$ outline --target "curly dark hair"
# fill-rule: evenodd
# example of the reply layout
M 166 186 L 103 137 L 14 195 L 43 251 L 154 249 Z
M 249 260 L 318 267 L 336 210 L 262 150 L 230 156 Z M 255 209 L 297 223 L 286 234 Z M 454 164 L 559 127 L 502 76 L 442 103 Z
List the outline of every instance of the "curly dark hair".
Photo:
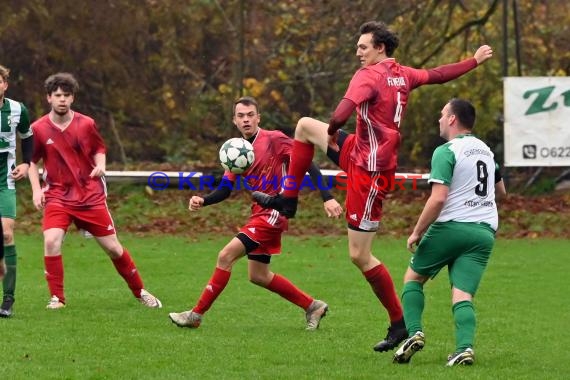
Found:
M 68 73 L 57 73 L 50 76 L 45 80 L 44 87 L 47 94 L 50 95 L 54 92 L 59 88 L 63 91 L 75 95 L 79 88 L 78 82 L 72 74 Z
M 370 21 L 361 25 L 360 30 L 359 29 L 361 35 L 365 34 L 372 33 L 373 37 L 373 41 L 374 47 L 378 47 L 380 44 L 384 44 L 387 56 L 391 57 L 399 44 L 399 38 L 395 32 L 391 31 L 388 27 L 384 22 L 374 21 Z

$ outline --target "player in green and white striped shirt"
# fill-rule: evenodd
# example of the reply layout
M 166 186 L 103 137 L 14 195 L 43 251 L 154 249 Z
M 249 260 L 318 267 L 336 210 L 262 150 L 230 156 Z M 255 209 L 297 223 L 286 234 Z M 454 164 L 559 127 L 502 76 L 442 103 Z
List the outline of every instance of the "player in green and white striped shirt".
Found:
M 5 268 L 5 276 L 3 280 L 3 299 L 0 308 L 0 317 L 5 318 L 12 316 L 12 307 L 14 300 L 16 281 L 16 269 L 17 259 L 14 238 L 14 227 L 16 215 L 16 197 L 15 182 L 27 176 L 29 165 L 33 151 L 33 136 L 27 109 L 22 103 L 9 99 L 4 96 L 8 86 L 9 70 L 0 64 L 0 212 L 2 224 L 3 239 L 3 248 L 0 257 L 4 256 L 4 260 L 0 260 L 0 274 Z M 16 165 L 16 145 L 17 135 L 21 140 L 23 163 Z
M 471 133 L 475 122 L 475 109 L 468 101 L 453 98 L 443 108 L 439 122 L 441 137 L 449 141 L 436 149 L 432 158 L 432 169 L 429 180 L 432 185 L 431 194 L 407 243 L 408 249 L 414 254 L 404 278 L 404 288 L 402 294 L 405 321 L 409 336 L 395 353 L 393 362 L 408 363 L 413 354 L 424 347 L 425 341 L 421 320 L 425 301 L 423 286 L 428 279 L 435 277 L 442 268 L 447 266 L 452 290 L 452 307 L 456 330 L 456 350 L 447 359 L 447 366 L 474 364 L 473 346 L 476 320 L 472 301 L 490 257 L 498 224 L 498 215 L 495 201 L 496 195 L 505 196 L 506 191 L 490 148 Z

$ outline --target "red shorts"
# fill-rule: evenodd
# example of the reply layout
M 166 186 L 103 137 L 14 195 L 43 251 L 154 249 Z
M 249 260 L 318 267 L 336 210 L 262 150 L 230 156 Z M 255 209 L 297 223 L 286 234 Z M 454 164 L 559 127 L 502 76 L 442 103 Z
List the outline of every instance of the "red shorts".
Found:
M 247 235 L 250 239 L 258 244 L 258 247 L 249 253 L 251 255 L 268 254 L 270 255 L 281 254 L 281 238 L 282 234 L 287 228 L 287 221 L 283 216 L 279 216 L 278 221 L 274 224 L 270 224 L 271 220 L 270 218 L 269 223 L 266 215 L 255 215 L 250 217 L 246 225 L 241 228 L 239 232 Z
M 80 229 L 87 231 L 92 235 L 96 237 L 106 236 L 116 234 L 114 223 L 107 207 L 105 206 L 94 208 L 84 209 L 74 209 L 57 205 L 51 205 L 47 204 L 44 213 L 42 227 L 44 231 L 51 228 L 59 228 L 67 231 L 72 222 Z
M 345 204 L 346 212 L 345 217 L 349 225 L 356 228 L 367 231 L 374 231 L 378 230 L 380 221 L 382 217 L 382 201 L 390 190 L 394 183 L 395 177 L 395 170 L 370 172 L 359 166 L 355 165 L 353 160 L 350 157 L 355 145 L 357 135 L 349 134 L 343 144 L 340 152 L 339 165 L 342 170 L 346 172 L 347 176 L 346 182 L 339 184 L 339 188 L 347 191 Z

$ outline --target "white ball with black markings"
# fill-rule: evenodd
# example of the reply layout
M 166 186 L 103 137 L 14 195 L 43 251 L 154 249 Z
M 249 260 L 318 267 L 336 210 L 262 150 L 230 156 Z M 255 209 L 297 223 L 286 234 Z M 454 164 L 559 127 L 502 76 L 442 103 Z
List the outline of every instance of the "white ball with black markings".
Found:
M 252 144 L 243 138 L 231 138 L 222 145 L 219 152 L 219 157 L 221 165 L 224 169 L 236 174 L 242 173 L 248 169 L 254 163 L 255 157 Z

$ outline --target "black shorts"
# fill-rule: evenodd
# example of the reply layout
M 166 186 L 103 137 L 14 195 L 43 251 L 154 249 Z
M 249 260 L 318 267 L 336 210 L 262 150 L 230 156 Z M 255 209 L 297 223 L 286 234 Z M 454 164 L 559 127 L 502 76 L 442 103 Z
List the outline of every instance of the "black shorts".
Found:
M 256 249 L 259 245 L 258 243 L 252 240 L 244 233 L 241 232 L 236 235 L 236 238 L 240 240 L 245 247 L 246 253 L 249 260 L 257 261 L 265 264 L 269 264 L 271 259 L 271 255 L 267 254 L 250 254 L 250 252 Z

